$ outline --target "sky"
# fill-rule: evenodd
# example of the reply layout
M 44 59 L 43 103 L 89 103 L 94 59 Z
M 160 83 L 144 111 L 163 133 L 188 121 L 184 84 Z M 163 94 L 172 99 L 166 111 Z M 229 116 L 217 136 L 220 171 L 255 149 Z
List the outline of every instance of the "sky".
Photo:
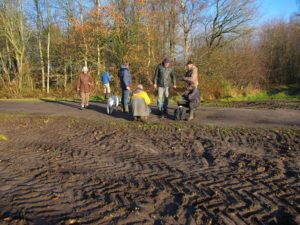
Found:
M 297 1 L 295 0 L 260 0 L 261 7 L 260 8 L 260 13 L 262 22 L 263 22 L 276 19 L 283 19 L 287 21 L 289 20 L 289 19 L 293 14 L 293 13 L 297 12 L 299 8 L 298 9 Z

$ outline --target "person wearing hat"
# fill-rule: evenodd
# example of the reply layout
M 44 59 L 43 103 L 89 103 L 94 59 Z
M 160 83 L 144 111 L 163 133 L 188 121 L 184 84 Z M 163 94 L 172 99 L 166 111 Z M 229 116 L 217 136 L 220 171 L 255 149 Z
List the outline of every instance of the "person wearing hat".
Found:
M 140 83 L 134 91 L 133 91 L 131 99 L 132 107 L 132 113 L 135 120 L 138 120 L 139 118 L 142 120 L 147 120 L 147 118 L 149 115 L 151 111 L 149 106 L 151 102 L 151 101 L 147 93 L 143 89 L 143 85 L 141 84 Z
M 158 96 L 157 105 L 160 112 L 160 115 L 163 117 L 168 114 L 168 107 L 169 89 L 171 81 L 173 83 L 173 87 L 176 88 L 176 78 L 172 67 L 170 67 L 170 60 L 167 58 L 165 58 L 162 63 L 158 65 L 155 71 L 153 80 L 154 88 L 159 90 L 158 91 Z M 164 97 L 164 102 L 163 100 Z
M 91 92 L 94 85 L 94 82 L 92 77 L 88 72 L 88 68 L 85 66 L 84 66 L 77 80 L 77 91 L 80 92 L 81 98 L 81 105 L 80 109 L 83 110 L 84 108 L 88 108 L 89 104 L 89 100 L 90 92 Z

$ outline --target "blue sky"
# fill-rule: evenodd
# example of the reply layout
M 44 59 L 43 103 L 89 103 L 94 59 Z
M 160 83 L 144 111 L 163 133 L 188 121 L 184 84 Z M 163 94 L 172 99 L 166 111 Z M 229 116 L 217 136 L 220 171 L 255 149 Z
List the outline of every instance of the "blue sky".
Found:
M 260 9 L 260 13 L 262 22 L 270 20 L 279 19 L 281 19 L 288 20 L 293 13 L 297 12 L 298 8 L 296 1 L 297 0 L 262 0 L 260 1 L 259 1 L 261 5 Z

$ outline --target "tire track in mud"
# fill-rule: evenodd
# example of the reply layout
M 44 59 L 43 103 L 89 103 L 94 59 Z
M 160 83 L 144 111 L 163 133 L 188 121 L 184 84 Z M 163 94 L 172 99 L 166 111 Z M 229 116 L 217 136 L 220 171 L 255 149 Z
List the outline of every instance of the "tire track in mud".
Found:
M 153 130 L 145 130 L 134 127 L 110 127 L 101 123 L 75 122 L 69 119 L 55 119 L 46 123 L 42 120 L 25 123 L 24 127 L 12 126 L 8 121 L 0 130 L 11 137 L 9 142 L 0 142 L 0 181 L 2 185 L 0 189 L 0 224 L 174 224 L 298 224 L 300 209 L 300 170 L 299 161 L 300 135 L 298 131 L 288 132 L 275 130 L 271 131 L 255 129 L 220 129 L 216 128 L 200 129 L 185 129 L 181 131 L 157 129 Z

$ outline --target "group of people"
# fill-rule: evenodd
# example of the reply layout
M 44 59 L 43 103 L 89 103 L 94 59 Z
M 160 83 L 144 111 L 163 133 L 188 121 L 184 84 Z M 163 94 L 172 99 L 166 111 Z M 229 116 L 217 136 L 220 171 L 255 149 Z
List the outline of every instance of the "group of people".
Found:
M 151 102 L 149 97 L 142 84 L 140 84 L 131 92 L 132 82 L 132 76 L 129 70 L 129 63 L 125 63 L 120 66 L 118 73 L 118 77 L 120 81 L 120 86 L 122 95 L 121 102 L 124 114 L 129 112 L 130 95 L 131 97 L 131 105 L 134 118 L 140 117 L 146 119 L 149 115 L 151 111 L 149 107 Z M 169 94 L 171 85 L 176 89 L 176 79 L 173 67 L 171 67 L 170 60 L 166 57 L 156 68 L 153 79 L 153 84 L 158 93 L 157 106 L 161 117 L 164 117 L 168 115 Z M 180 102 L 178 102 L 178 106 L 181 106 L 189 108 L 189 115 L 188 120 L 192 120 L 194 117 L 194 111 L 200 104 L 198 85 L 198 70 L 191 60 L 186 63 L 187 68 L 186 73 L 182 80 L 185 82 L 185 91 Z M 83 67 L 82 72 L 81 72 L 77 81 L 77 91 L 81 93 L 81 109 L 88 108 L 89 104 L 89 94 L 94 85 L 92 77 L 89 73 L 87 67 Z M 104 88 L 105 98 L 108 99 L 111 93 L 110 86 L 111 77 L 108 72 L 105 72 L 101 75 L 100 80 Z

